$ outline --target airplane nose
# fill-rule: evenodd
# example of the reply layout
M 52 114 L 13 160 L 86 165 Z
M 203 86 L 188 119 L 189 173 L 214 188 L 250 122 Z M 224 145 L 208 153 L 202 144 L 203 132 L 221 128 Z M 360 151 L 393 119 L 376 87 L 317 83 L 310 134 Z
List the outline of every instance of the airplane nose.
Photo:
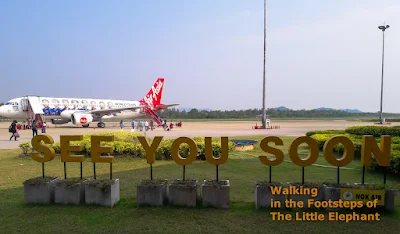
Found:
M 0 106 L 0 117 L 3 117 L 6 113 L 6 106 Z

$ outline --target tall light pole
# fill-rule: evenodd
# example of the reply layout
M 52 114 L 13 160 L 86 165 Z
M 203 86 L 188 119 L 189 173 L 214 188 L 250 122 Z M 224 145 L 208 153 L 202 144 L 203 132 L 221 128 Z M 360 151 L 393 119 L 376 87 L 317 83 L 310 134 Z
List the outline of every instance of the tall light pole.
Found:
M 384 48 L 385 38 L 384 36 L 385 30 L 389 28 L 391 26 L 387 25 L 377 27 L 383 32 L 383 36 L 382 53 L 382 65 L 381 82 L 381 90 L 380 107 L 380 120 L 379 118 L 380 124 L 383 124 L 382 111 L 383 93 L 383 84 L 384 66 Z
M 264 53 L 263 72 L 263 106 L 262 123 L 262 127 L 265 128 L 266 128 L 266 0 L 264 0 Z

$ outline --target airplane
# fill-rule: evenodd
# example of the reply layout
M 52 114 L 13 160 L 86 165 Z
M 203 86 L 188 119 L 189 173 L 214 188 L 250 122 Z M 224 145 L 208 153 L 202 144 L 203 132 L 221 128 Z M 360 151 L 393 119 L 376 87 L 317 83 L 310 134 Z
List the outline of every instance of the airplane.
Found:
M 105 128 L 105 123 L 101 120 L 108 119 L 133 119 L 148 115 L 158 123 L 163 122 L 155 112 L 157 112 L 180 104 L 161 104 L 162 93 L 164 85 L 164 78 L 158 78 L 145 97 L 138 101 L 120 100 L 93 99 L 77 98 L 65 98 L 45 97 L 31 96 L 21 97 L 10 100 L 4 105 L 0 107 L 0 116 L 11 119 L 27 119 L 28 123 L 38 118 L 38 112 L 40 120 L 43 115 L 45 119 L 50 119 L 53 124 L 66 124 L 70 122 L 76 125 L 81 125 L 88 128 L 90 123 L 97 122 L 98 128 Z

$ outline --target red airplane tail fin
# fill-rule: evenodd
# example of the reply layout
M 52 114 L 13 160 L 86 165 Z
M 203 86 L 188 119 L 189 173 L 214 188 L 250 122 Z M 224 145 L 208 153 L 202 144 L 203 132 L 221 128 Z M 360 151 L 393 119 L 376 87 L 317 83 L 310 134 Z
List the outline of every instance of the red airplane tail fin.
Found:
M 162 93 L 164 85 L 164 78 L 158 78 L 149 91 L 145 97 L 139 101 L 141 103 L 145 105 L 153 106 L 153 107 L 157 106 L 161 104 Z

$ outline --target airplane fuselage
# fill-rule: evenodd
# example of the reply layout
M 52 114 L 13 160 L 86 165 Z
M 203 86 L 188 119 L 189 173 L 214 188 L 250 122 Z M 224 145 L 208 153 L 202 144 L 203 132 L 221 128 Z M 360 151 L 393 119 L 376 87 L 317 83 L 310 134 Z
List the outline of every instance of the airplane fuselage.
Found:
M 46 119 L 70 120 L 72 114 L 79 111 L 102 110 L 106 110 L 114 108 L 120 108 L 140 106 L 141 105 L 139 101 L 120 100 L 96 99 L 72 98 L 39 97 L 39 101 L 41 105 Z M 29 114 L 27 110 L 27 97 L 22 97 L 10 100 L 5 105 L 0 107 L 0 116 L 11 119 L 29 119 Z M 114 113 L 111 110 L 110 113 L 102 116 L 98 119 L 93 118 L 93 122 L 100 121 L 103 119 L 108 119 L 112 118 L 119 119 L 131 119 L 146 115 L 140 108 L 135 110 L 126 110 Z
M 98 122 L 99 127 L 103 128 L 105 125 L 101 120 L 108 119 L 134 119 L 143 116 L 148 116 L 159 124 L 163 121 L 155 112 L 174 106 L 179 104 L 162 104 L 161 101 L 164 84 L 164 78 L 158 78 L 145 96 L 140 101 L 101 99 L 77 98 L 62 98 L 50 97 L 28 96 L 13 99 L 7 102 L 6 105 L 0 107 L 0 116 L 12 119 L 27 119 L 29 123 L 36 121 L 40 124 L 49 118 L 53 124 L 64 124 L 70 122 L 77 125 L 88 127 L 91 122 Z

